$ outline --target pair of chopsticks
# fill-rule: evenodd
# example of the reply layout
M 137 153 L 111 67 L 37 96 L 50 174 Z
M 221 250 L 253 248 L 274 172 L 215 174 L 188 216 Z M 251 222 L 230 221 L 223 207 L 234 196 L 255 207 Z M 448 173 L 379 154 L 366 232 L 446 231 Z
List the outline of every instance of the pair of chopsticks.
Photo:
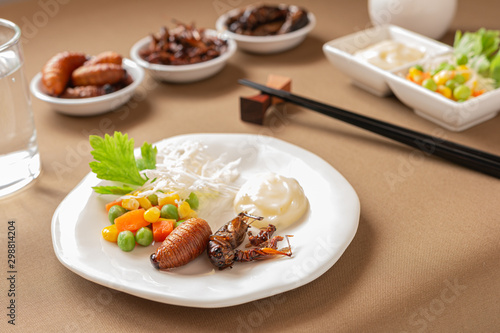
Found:
M 348 123 L 423 151 L 427 154 L 437 156 L 473 170 L 498 178 L 500 178 L 500 156 L 495 155 L 475 149 L 456 143 L 385 122 L 348 111 L 329 105 L 293 94 L 287 91 L 271 88 L 246 79 L 241 79 L 237 81 L 243 85 L 259 90 L 263 93 L 272 96 L 278 97 L 286 101 L 306 108 Z

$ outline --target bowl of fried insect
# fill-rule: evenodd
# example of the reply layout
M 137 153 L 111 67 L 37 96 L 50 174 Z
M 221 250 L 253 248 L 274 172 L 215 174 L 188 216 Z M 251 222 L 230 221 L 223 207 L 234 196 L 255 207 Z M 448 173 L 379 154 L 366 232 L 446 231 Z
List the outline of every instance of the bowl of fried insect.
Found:
M 130 52 L 130 56 L 135 62 L 148 71 L 151 76 L 160 81 L 174 83 L 190 83 L 210 78 L 222 70 L 231 56 L 235 53 L 237 47 L 235 42 L 212 29 L 197 28 L 193 25 L 189 25 L 178 23 L 176 27 L 169 29 L 165 26 L 161 28 L 159 32 L 143 38 L 134 44 Z
M 268 54 L 277 53 L 289 50 L 297 46 L 303 42 L 311 30 L 315 27 L 316 21 L 315 16 L 302 7 L 282 4 L 278 5 L 261 5 L 259 4 L 231 10 L 219 17 L 216 22 L 216 29 L 236 41 L 239 49 L 252 53 L 263 54 Z
M 72 52 L 67 51 L 58 53 L 48 60 L 40 72 L 32 80 L 30 84 L 30 90 L 35 97 L 47 103 L 57 112 L 74 116 L 90 116 L 105 113 L 116 109 L 128 102 L 144 78 L 144 70 L 133 61 L 125 58 L 113 51 L 106 51 L 94 56 L 90 56 L 82 52 Z

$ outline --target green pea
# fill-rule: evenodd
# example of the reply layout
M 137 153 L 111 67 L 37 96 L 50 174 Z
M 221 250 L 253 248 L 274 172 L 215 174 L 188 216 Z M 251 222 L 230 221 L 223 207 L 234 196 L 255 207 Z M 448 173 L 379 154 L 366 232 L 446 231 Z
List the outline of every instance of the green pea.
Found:
M 468 63 L 468 58 L 466 54 L 462 54 L 458 56 L 457 55 L 456 61 L 457 65 L 464 65 Z
M 456 100 L 465 100 L 471 95 L 471 91 L 469 87 L 465 85 L 458 85 L 453 91 L 453 95 Z
M 196 210 L 198 209 L 199 205 L 199 201 L 197 195 L 193 192 L 191 192 L 187 200 L 186 201 L 190 206 L 191 209 Z
M 135 241 L 139 244 L 143 246 L 149 246 L 153 241 L 153 234 L 151 229 L 147 227 L 141 227 L 136 233 L 135 237 Z
M 152 194 L 147 197 L 147 198 L 151 203 L 154 206 L 158 205 L 158 198 L 156 194 Z
M 178 211 L 176 206 L 172 204 L 167 204 L 162 207 L 160 214 L 161 217 L 167 219 L 173 219 L 177 220 L 179 218 Z
M 108 213 L 108 217 L 110 222 L 113 224 L 115 219 L 120 216 L 127 212 L 127 210 L 121 206 L 119 205 L 115 205 L 111 207 Z
M 175 223 L 174 228 L 176 228 L 182 224 L 185 220 L 180 220 Z
M 461 74 L 456 74 L 454 78 L 455 82 L 458 84 L 462 84 L 466 82 L 466 81 L 465 77 Z
M 117 243 L 119 247 L 122 251 L 129 252 L 133 250 L 135 246 L 135 239 L 134 235 L 131 231 L 127 230 L 126 230 L 124 231 L 123 231 L 118 234 Z
M 453 79 L 449 79 L 451 80 L 446 81 L 445 86 L 449 88 L 453 91 L 456 87 L 457 86 L 457 82 Z
M 427 79 L 422 82 L 422 86 L 432 91 L 436 91 L 437 89 L 437 85 L 435 81 L 431 78 Z

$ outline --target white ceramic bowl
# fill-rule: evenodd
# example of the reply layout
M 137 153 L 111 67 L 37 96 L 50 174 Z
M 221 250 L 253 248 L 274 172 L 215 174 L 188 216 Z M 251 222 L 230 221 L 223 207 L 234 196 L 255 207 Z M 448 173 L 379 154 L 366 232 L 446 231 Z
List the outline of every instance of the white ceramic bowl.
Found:
M 236 8 L 220 16 L 216 22 L 216 29 L 237 42 L 238 48 L 252 53 L 267 54 L 282 52 L 298 46 L 305 39 L 307 35 L 316 25 L 316 20 L 314 15 L 310 11 L 308 14 L 309 23 L 302 28 L 292 32 L 279 35 L 269 36 L 251 36 L 238 34 L 228 31 L 225 23 L 229 17 L 237 15 L 242 10 L 237 8 Z
M 387 82 L 390 88 L 399 100 L 414 110 L 416 114 L 433 122 L 451 131 L 462 131 L 492 118 L 496 116 L 500 110 L 500 89 L 496 89 L 474 98 L 470 99 L 465 102 L 456 102 L 445 97 L 440 94 L 427 89 L 406 79 L 405 76 L 409 68 L 409 66 L 399 70 L 391 75 L 387 76 Z
M 352 79 L 352 83 L 378 96 L 386 96 L 392 93 L 386 82 L 386 78 L 393 72 L 397 71 L 402 67 L 389 70 L 385 70 L 352 55 L 357 51 L 364 49 L 373 44 L 386 40 L 393 40 L 418 49 L 425 53 L 425 58 L 432 58 L 439 55 L 450 52 L 452 48 L 447 45 L 415 33 L 394 25 L 385 25 L 371 28 L 361 31 L 330 41 L 323 45 L 323 50 L 325 55 L 334 66 Z M 425 60 L 422 59 L 412 64 Z
M 234 41 L 220 34 L 216 31 L 211 29 L 205 29 L 205 34 L 211 36 L 215 36 L 226 39 L 228 43 L 228 47 L 226 51 L 217 57 L 207 61 L 193 64 L 183 65 L 171 65 L 153 64 L 148 62 L 140 57 L 139 52 L 142 49 L 147 47 L 151 40 L 150 36 L 144 38 L 135 43 L 131 49 L 130 54 L 132 59 L 149 72 L 151 76 L 158 80 L 173 83 L 186 83 L 198 81 L 211 77 L 220 71 L 226 64 L 229 58 L 235 53 L 237 46 Z
M 446 33 L 455 15 L 457 4 L 457 0 L 396 0 L 368 0 L 368 11 L 371 20 L 374 25 L 391 24 L 403 27 L 409 30 L 416 32 L 434 39 L 439 39 Z
M 42 74 L 38 73 L 32 80 L 30 84 L 30 90 L 35 97 L 49 104 L 57 111 L 68 115 L 79 116 L 88 116 L 100 114 L 114 110 L 128 101 L 132 96 L 135 90 L 140 84 L 144 77 L 144 70 L 134 62 L 128 59 L 123 59 L 123 67 L 132 78 L 133 82 L 129 85 L 115 92 L 101 96 L 95 97 L 75 99 L 71 99 L 55 97 L 46 94 L 43 90 L 41 79 Z

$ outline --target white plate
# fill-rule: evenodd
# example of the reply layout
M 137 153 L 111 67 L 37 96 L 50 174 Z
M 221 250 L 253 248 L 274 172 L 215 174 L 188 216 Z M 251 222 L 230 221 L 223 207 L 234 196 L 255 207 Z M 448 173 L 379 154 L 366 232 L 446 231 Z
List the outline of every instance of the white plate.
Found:
M 269 171 L 296 178 L 302 186 L 309 201 L 309 210 L 302 219 L 286 229 L 278 230 L 278 235 L 293 234 L 291 245 L 293 256 L 269 260 L 235 264 L 233 268 L 221 271 L 213 269 L 204 253 L 186 266 L 166 272 L 154 269 L 149 260 L 149 255 L 155 251 L 153 247 L 137 247 L 131 252 L 122 252 L 117 246 L 102 239 L 99 231 L 109 223 L 103 206 L 114 197 L 96 195 L 91 188 L 101 182 L 91 173 L 61 202 L 54 215 L 52 222 L 52 239 L 55 252 L 61 263 L 74 272 L 93 282 L 140 297 L 164 303 L 195 307 L 211 308 L 237 305 L 291 290 L 310 282 L 322 275 L 339 259 L 355 235 L 359 219 L 360 207 L 358 198 L 354 190 L 338 171 L 319 157 L 301 148 L 274 138 L 256 135 L 234 134 L 195 134 L 170 138 L 157 144 L 197 140 L 207 145 L 209 154 L 215 156 L 226 152 L 228 161 L 241 157 L 240 176 L 234 184 L 239 185 L 255 173 Z M 221 210 L 220 219 L 208 221 L 214 232 L 234 216 L 234 212 Z

